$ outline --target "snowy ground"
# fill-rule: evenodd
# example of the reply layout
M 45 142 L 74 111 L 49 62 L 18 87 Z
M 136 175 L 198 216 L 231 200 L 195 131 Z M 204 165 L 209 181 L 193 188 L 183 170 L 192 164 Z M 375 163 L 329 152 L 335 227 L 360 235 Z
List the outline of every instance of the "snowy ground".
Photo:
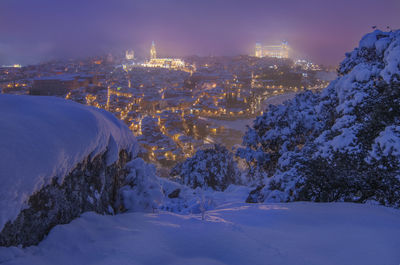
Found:
M 362 205 L 343 203 L 318 204 L 313 203 L 265 204 L 248 204 L 230 202 L 206 212 L 205 220 L 201 220 L 201 215 L 190 214 L 182 215 L 163 211 L 156 213 L 129 213 L 112 216 L 103 216 L 88 212 L 69 224 L 56 226 L 39 246 L 25 249 L 13 248 L 0 248 L 0 264 L 119 264 L 202 264 L 287 264 L 328 265 L 332 264 L 395 265 L 400 264 L 400 211 L 373 205 Z

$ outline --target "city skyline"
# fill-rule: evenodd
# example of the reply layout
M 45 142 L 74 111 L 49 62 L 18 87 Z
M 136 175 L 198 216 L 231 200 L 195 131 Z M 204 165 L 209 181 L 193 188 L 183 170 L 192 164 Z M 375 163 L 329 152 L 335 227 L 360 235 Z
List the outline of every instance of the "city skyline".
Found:
M 147 54 L 148 48 L 152 40 L 158 43 L 159 53 L 177 56 L 202 55 L 229 55 L 252 54 L 255 42 L 276 43 L 286 39 L 297 53 L 318 63 L 329 65 L 337 65 L 343 58 L 343 54 L 352 50 L 359 38 L 375 26 L 383 30 L 400 27 L 396 12 L 400 9 L 400 1 L 386 0 L 383 6 L 379 0 L 326 1 L 307 0 L 307 5 L 298 1 L 227 1 L 223 0 L 215 1 L 190 2 L 178 0 L 168 1 L 155 0 L 149 1 L 87 1 L 83 3 L 76 1 L 58 1 L 40 0 L 35 2 L 24 0 L 15 1 L 3 0 L 0 4 L 0 64 L 31 64 L 50 59 L 80 57 L 134 48 L 136 54 Z

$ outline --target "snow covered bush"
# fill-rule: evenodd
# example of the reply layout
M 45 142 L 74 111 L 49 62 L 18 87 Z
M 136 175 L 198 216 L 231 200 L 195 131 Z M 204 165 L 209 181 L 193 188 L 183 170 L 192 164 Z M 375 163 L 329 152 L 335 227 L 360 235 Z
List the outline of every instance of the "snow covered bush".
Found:
M 159 209 L 166 211 L 184 214 L 203 214 L 207 215 L 207 211 L 213 210 L 232 201 L 239 202 L 244 202 L 251 188 L 243 185 L 231 185 L 223 191 L 216 191 L 210 188 L 206 189 L 199 187 L 193 189 L 188 186 L 166 178 L 158 178 L 165 196 Z
M 156 175 L 156 170 L 154 166 L 145 162 L 141 158 L 137 158 L 127 163 L 126 167 L 129 169 L 129 173 L 125 179 L 125 185 L 120 190 L 123 210 L 136 211 L 155 211 L 161 203 L 164 197 L 159 180 Z
M 244 148 L 238 150 L 236 154 L 248 161 L 250 176 L 256 170 L 261 177 L 259 186 L 249 197 L 249 201 L 276 200 L 280 201 L 301 200 L 330 201 L 349 201 L 362 202 L 373 200 L 386 205 L 400 206 L 399 185 L 400 159 L 398 141 L 398 127 L 400 120 L 400 31 L 386 32 L 376 30 L 362 38 L 359 47 L 347 54 L 338 71 L 339 77 L 319 94 L 305 92 L 280 106 L 273 107 L 262 116 L 257 118 L 253 127 L 249 129 L 244 138 Z
M 239 172 L 236 163 L 233 158 L 233 155 L 224 147 L 216 144 L 214 148 L 197 151 L 194 156 L 175 166 L 171 171 L 170 175 L 178 179 L 178 181 L 193 188 L 199 187 L 204 188 L 210 187 L 215 190 L 219 191 L 223 191 L 231 184 L 235 184 L 240 183 Z

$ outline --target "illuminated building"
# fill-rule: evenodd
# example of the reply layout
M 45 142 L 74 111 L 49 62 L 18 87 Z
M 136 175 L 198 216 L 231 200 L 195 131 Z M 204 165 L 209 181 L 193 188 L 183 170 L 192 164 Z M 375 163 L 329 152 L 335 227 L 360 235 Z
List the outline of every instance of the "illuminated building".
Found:
M 3 65 L 0 67 L 9 68 L 19 68 L 23 67 L 19 64 L 14 64 L 12 65 Z
M 150 53 L 150 60 L 145 61 L 145 62 L 140 64 L 136 64 L 136 66 L 146 67 L 153 68 L 160 68 L 175 69 L 184 70 L 185 68 L 185 63 L 183 60 L 174 58 L 157 58 L 156 49 L 154 41 L 153 41 L 151 46 Z
M 302 70 L 320 71 L 321 69 L 321 67 L 320 66 L 309 61 L 304 59 L 298 59 L 300 60 L 296 60 L 295 63 L 296 66 L 300 66 Z
M 156 50 L 154 41 L 152 41 L 152 43 L 150 51 L 150 59 L 156 59 Z
M 255 48 L 255 57 L 261 58 L 262 56 L 263 58 L 262 51 L 262 47 L 261 43 L 256 43 Z
M 264 46 L 263 49 L 263 57 L 285 58 L 289 58 L 289 48 L 287 42 L 283 42 L 279 45 L 274 45 Z
M 162 68 L 178 70 L 189 72 L 189 73 L 196 69 L 192 66 L 187 66 L 185 62 L 181 59 L 175 58 L 157 58 L 155 44 L 153 40 L 150 51 L 150 59 L 146 60 L 142 63 L 127 64 L 123 65 L 122 66 L 124 70 L 128 71 L 134 67 L 139 67 L 158 68 Z
M 255 57 L 260 57 L 258 58 L 264 57 L 283 58 L 289 58 L 289 51 L 290 49 L 287 42 L 283 41 L 280 45 L 269 45 L 261 46 L 261 44 L 260 43 L 256 43 L 255 50 Z
M 127 50 L 125 54 L 126 59 L 129 60 L 133 60 L 134 58 L 134 51 L 132 50 Z
M 164 68 L 173 69 L 182 69 L 185 67 L 185 63 L 184 61 L 180 59 L 168 58 L 153 58 L 155 59 L 151 59 L 143 64 L 142 66 L 145 67 Z

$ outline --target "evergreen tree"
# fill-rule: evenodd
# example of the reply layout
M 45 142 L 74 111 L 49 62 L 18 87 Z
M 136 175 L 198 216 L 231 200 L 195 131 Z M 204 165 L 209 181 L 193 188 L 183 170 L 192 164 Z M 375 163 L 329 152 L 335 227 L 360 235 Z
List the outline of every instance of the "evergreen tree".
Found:
M 399 188 L 400 184 L 400 110 L 399 106 L 400 100 L 400 31 L 384 32 L 377 30 L 363 37 L 358 48 L 347 54 L 338 71 L 339 77 L 318 95 L 306 91 L 280 106 L 273 107 L 262 116 L 257 118 L 253 127 L 248 129 L 243 142 L 245 148 L 239 149 L 237 154 L 248 161 L 250 175 L 257 171 L 262 179 L 259 186 L 248 196 L 251 201 L 277 200 L 281 201 L 302 200 L 325 201 L 343 201 L 364 202 L 373 200 L 385 205 L 400 206 Z

